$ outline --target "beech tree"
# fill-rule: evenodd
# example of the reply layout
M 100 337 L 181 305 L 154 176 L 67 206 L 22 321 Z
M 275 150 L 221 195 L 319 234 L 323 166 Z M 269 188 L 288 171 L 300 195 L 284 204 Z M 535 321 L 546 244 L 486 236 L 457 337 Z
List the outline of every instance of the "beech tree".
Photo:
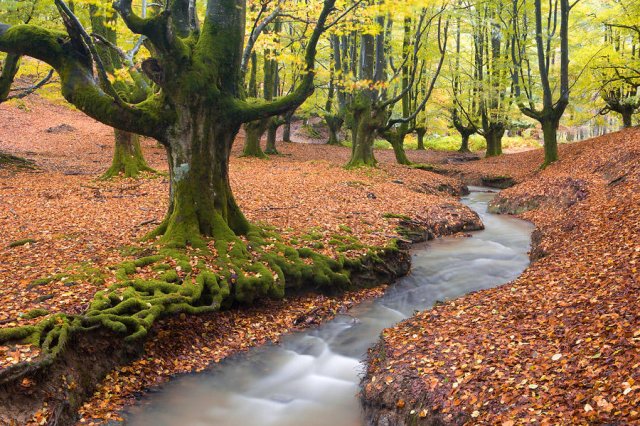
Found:
M 558 160 L 558 148 L 557 133 L 560 121 L 569 103 L 570 88 L 569 77 L 569 19 L 570 11 L 580 0 L 576 0 L 571 5 L 569 0 L 553 0 L 544 8 L 541 0 L 534 0 L 532 10 L 530 0 L 512 0 L 512 77 L 516 100 L 521 111 L 525 115 L 540 122 L 544 139 L 544 167 Z M 532 35 L 536 54 L 530 57 Z M 559 58 L 556 60 L 556 47 L 559 47 Z M 537 63 L 537 68 L 531 67 L 532 62 Z M 536 102 L 540 97 L 542 102 Z M 530 27 L 533 19 L 534 26 Z M 542 96 L 537 96 L 540 91 Z
M 128 74 L 130 82 L 124 82 L 121 76 L 116 76 L 113 80 L 113 85 L 119 95 L 128 103 L 138 103 L 146 99 L 152 92 L 151 82 L 134 68 L 134 57 L 142 45 L 144 38 L 140 38 L 131 51 L 125 53 L 118 45 L 118 40 L 116 28 L 118 15 L 111 8 L 108 2 L 89 3 L 89 14 L 92 31 L 92 36 L 96 42 L 96 50 L 104 66 L 105 71 L 112 76 L 119 72 Z M 135 178 L 142 172 L 156 172 L 148 166 L 142 152 L 139 135 L 129 132 L 114 128 L 114 152 L 111 167 L 100 177 L 107 179 L 121 175 L 128 177 Z M 143 14 L 147 14 L 144 7 Z
M 459 22 L 458 26 L 456 51 L 457 55 L 453 81 L 453 94 L 454 106 L 452 114 L 454 126 L 462 136 L 461 152 L 468 152 L 468 138 L 476 132 L 485 138 L 487 147 L 486 152 L 487 157 L 502 155 L 502 139 L 509 124 L 509 117 L 512 99 L 510 67 L 511 63 L 511 39 L 508 35 L 507 27 L 503 23 L 508 22 L 506 3 L 501 0 L 495 0 L 477 4 L 466 4 L 464 12 L 472 15 L 470 34 L 473 41 L 469 56 L 472 72 L 468 73 L 466 93 L 462 97 L 463 85 L 461 79 L 463 72 L 460 66 L 461 43 L 460 39 L 461 31 Z
M 600 84 L 600 96 L 606 105 L 601 112 L 602 115 L 611 112 L 620 114 L 624 127 L 631 127 L 633 123 L 633 115 L 640 110 L 640 75 L 629 70 L 640 65 L 640 24 L 636 32 L 631 26 L 620 26 L 608 24 L 604 27 L 604 47 L 606 51 L 592 69 L 592 74 Z
M 360 53 L 357 65 L 357 81 L 354 85 L 356 89 L 351 96 L 347 107 L 352 118 L 352 152 L 348 167 L 373 166 L 377 163 L 373 151 L 373 144 L 377 134 L 387 140 L 393 147 L 396 160 L 399 164 L 410 164 L 403 147 L 405 136 L 416 129 L 410 124 L 415 124 L 417 116 L 423 111 L 432 93 L 443 64 L 446 53 L 448 22 L 443 16 L 445 5 L 422 10 L 419 19 L 413 20 L 409 17 L 404 18 L 403 33 L 403 43 L 400 52 L 400 64 L 394 67 L 391 61 L 391 50 L 385 38 L 389 38 L 392 30 L 392 17 L 388 14 L 386 26 L 384 17 L 377 16 L 378 34 L 365 33 L 361 35 L 359 45 Z M 432 30 L 434 32 L 439 55 L 436 59 L 431 72 L 427 72 L 426 59 L 419 56 Z M 410 94 L 428 76 L 430 77 L 424 91 L 419 91 L 422 97 L 418 103 Z M 399 87 L 393 93 L 387 88 L 388 82 L 394 82 L 397 77 L 400 81 Z M 394 108 L 399 102 L 402 107 L 399 117 L 394 115 Z
M 162 243 L 179 246 L 204 244 L 203 237 L 226 231 L 237 235 L 249 232 L 249 224 L 235 201 L 229 182 L 229 155 L 235 137 L 242 124 L 283 114 L 301 104 L 313 92 L 314 64 L 317 45 L 336 0 L 325 0 L 307 44 L 305 59 L 307 73 L 293 93 L 270 102 L 247 98 L 243 89 L 241 65 L 245 33 L 246 0 L 208 0 L 204 21 L 200 27 L 192 2 L 185 0 L 170 0 L 165 9 L 156 16 L 143 18 L 132 11 L 132 0 L 119 0 L 114 7 L 131 32 L 147 37 L 153 56 L 142 63 L 144 74 L 160 88 L 139 103 L 129 103 L 121 98 L 108 80 L 102 63 L 86 33 L 78 24 L 62 0 L 56 0 L 66 28 L 66 33 L 31 25 L 0 25 L 0 50 L 17 55 L 28 55 L 50 64 L 60 75 L 63 95 L 68 101 L 93 118 L 121 130 L 154 138 L 166 147 L 170 172 L 170 205 L 166 218 L 152 234 L 162 236 Z

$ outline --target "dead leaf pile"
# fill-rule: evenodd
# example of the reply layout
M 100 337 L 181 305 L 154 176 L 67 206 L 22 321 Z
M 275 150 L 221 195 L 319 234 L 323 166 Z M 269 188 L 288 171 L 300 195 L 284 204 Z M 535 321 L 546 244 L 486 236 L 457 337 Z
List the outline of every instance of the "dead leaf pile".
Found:
M 401 415 L 429 419 L 434 416 L 448 422 L 482 424 L 634 424 L 640 421 L 640 258 L 640 129 L 632 129 L 587 141 L 561 147 L 561 161 L 542 171 L 536 170 L 542 158 L 540 152 L 517 154 L 463 166 L 481 176 L 500 162 L 504 168 L 499 172 L 520 177 L 523 183 L 501 193 L 494 201 L 494 208 L 520 213 L 537 225 L 537 260 L 516 280 L 501 287 L 474 293 L 424 312 L 386 331 L 378 345 L 370 351 L 368 370 L 362 384 L 365 403 Z

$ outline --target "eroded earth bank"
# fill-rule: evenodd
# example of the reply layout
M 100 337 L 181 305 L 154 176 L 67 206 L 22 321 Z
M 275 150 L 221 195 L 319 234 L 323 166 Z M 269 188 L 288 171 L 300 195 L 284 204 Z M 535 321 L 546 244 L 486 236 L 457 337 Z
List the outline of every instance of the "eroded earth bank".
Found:
M 532 264 L 518 279 L 500 287 L 471 294 L 435 307 L 384 331 L 377 345 L 370 350 L 366 374 L 362 381 L 362 401 L 368 423 L 376 425 L 460 424 L 636 424 L 640 418 L 640 306 L 639 301 L 640 217 L 640 129 L 629 130 L 562 147 L 561 161 L 540 172 L 538 168 L 543 156 L 537 150 L 447 168 L 468 183 L 476 183 L 488 172 L 513 178 L 515 186 L 502 192 L 493 200 L 490 209 L 497 213 L 517 215 L 536 224 L 531 255 Z

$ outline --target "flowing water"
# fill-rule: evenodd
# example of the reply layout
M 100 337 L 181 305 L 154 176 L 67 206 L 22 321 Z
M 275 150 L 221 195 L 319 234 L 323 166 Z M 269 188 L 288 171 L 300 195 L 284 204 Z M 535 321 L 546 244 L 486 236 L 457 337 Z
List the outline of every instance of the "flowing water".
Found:
M 443 301 L 474 291 L 499 285 L 515 278 L 527 267 L 532 224 L 513 218 L 486 213 L 487 204 L 494 194 L 483 192 L 472 192 L 463 202 L 479 213 L 487 230 L 474 232 L 472 238 L 444 238 L 435 240 L 413 249 L 411 274 L 395 283 L 382 298 L 360 304 L 349 312 L 317 328 L 287 336 L 280 344 L 257 348 L 222 363 L 210 372 L 180 377 L 149 396 L 138 406 L 129 411 L 126 424 L 134 426 L 249 426 L 254 425 L 303 426 L 342 426 L 363 424 L 361 409 L 357 396 L 359 379 L 363 369 L 362 360 L 368 347 L 374 344 L 382 330 L 412 315 L 415 311 L 430 308 L 437 301 Z

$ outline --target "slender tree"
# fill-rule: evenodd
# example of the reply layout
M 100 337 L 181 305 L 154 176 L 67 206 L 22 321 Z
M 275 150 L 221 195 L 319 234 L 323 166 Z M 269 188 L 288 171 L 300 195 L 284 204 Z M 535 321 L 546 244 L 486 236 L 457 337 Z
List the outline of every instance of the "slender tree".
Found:
M 606 105 L 601 111 L 602 115 L 612 112 L 620 114 L 624 127 L 631 127 L 633 123 L 633 115 L 640 110 L 640 74 L 629 72 L 629 68 L 640 65 L 640 31 L 636 32 L 632 28 L 622 27 L 606 24 L 604 28 L 604 43 L 605 53 L 592 69 L 592 73 L 596 80 L 600 82 L 599 93 Z
M 394 80 L 396 76 L 401 76 L 400 91 L 391 95 L 384 86 L 387 79 L 388 46 L 385 42 L 385 35 L 391 32 L 391 25 L 387 25 L 386 30 L 380 17 L 378 17 L 378 25 L 382 30 L 376 35 L 366 33 L 361 36 L 360 47 L 360 55 L 358 79 L 365 85 L 356 91 L 348 107 L 353 118 L 352 133 L 352 155 L 347 167 L 372 166 L 376 164 L 373 149 L 373 143 L 376 135 L 382 136 L 392 144 L 397 162 L 401 164 L 409 164 L 403 145 L 405 136 L 412 131 L 407 125 L 415 121 L 419 113 L 423 111 L 430 97 L 443 65 L 446 52 L 448 21 L 443 19 L 444 6 L 432 8 L 431 13 L 427 18 L 427 10 L 423 10 L 414 32 L 415 38 L 409 54 L 404 50 L 407 38 L 403 38 L 403 62 L 400 67 L 395 69 L 394 75 L 390 80 Z M 423 36 L 430 31 L 436 22 L 437 43 L 440 56 L 433 71 L 422 100 L 410 106 L 410 94 L 416 84 L 420 84 L 425 72 L 425 62 L 418 59 L 421 48 L 425 43 Z M 402 101 L 403 110 L 400 117 L 393 117 L 394 106 Z M 406 20 L 404 28 L 405 34 L 410 30 L 412 21 Z
M 560 121 L 569 103 L 570 88 L 569 79 L 569 19 L 570 11 L 578 2 L 570 4 L 569 0 L 552 0 L 544 11 L 541 0 L 534 0 L 533 11 L 529 6 L 528 0 L 512 0 L 512 58 L 513 64 L 512 77 L 517 103 L 523 114 L 540 122 L 544 137 L 544 167 L 558 160 L 558 148 L 557 133 Z M 534 36 L 535 56 L 533 60 L 537 63 L 537 78 L 533 73 L 529 58 L 530 28 L 531 14 L 536 24 L 533 30 Z M 556 66 L 555 47 L 559 43 L 559 66 Z M 541 105 L 536 104 L 537 97 L 536 90 L 542 91 Z M 558 79 L 552 80 L 552 73 L 557 71 Z M 557 86 L 557 99 L 554 100 L 554 90 Z

